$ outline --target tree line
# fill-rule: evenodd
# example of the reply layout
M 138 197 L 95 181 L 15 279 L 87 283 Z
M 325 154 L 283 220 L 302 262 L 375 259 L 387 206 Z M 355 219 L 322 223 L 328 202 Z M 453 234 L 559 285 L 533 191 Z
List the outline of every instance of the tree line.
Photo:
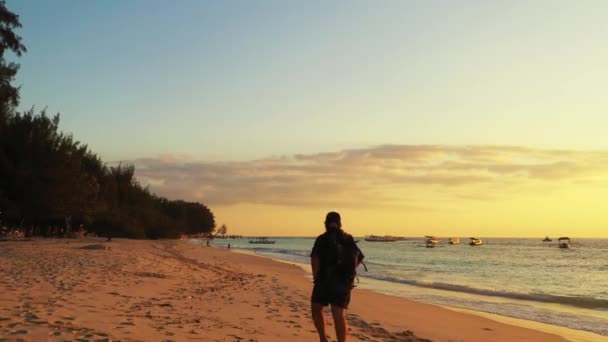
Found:
M 18 111 L 20 88 L 13 85 L 19 67 L 18 63 L 6 61 L 6 53 L 11 52 L 17 58 L 27 51 L 15 30 L 21 27 L 19 16 L 7 9 L 5 1 L 0 0 L 0 225 L 21 227 L 42 235 L 49 235 L 49 227 L 61 227 L 66 232 L 75 231 L 74 227 L 85 225 L 87 231 L 93 231 L 100 235 L 119 237 L 144 238 L 175 238 L 183 234 L 210 233 L 215 229 L 214 213 L 204 204 L 179 200 L 170 200 L 154 194 L 136 181 L 134 165 L 120 165 L 109 166 L 85 144 L 74 140 L 71 135 L 59 130 L 60 115 L 49 116 L 45 111 L 37 112 L 33 109 L 26 111 Z

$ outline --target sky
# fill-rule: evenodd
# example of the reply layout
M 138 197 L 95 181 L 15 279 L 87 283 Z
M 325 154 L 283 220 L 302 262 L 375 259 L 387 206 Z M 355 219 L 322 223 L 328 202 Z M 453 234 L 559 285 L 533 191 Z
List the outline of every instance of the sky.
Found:
M 608 142 L 604 131 L 608 124 L 608 55 L 607 1 L 329 1 L 151 1 L 7 0 L 8 7 L 20 15 L 24 27 L 19 31 L 29 51 L 20 60 L 21 107 L 61 112 L 62 127 L 110 163 L 121 161 L 136 164 L 138 181 L 161 195 L 203 202 L 214 211 L 218 224 L 225 223 L 231 232 L 247 235 L 315 235 L 321 232 L 324 214 L 331 209 L 343 212 L 345 229 L 357 235 L 374 234 L 462 236 L 551 236 L 608 237 L 607 205 L 602 201 L 608 194 Z

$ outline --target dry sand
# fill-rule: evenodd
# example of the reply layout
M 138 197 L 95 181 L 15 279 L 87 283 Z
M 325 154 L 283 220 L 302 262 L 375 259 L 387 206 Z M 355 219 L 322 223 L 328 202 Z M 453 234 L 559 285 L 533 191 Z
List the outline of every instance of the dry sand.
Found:
M 259 257 L 232 252 L 221 248 L 211 248 L 182 241 L 140 241 L 115 239 L 107 244 L 101 240 L 44 240 L 21 242 L 0 242 L 0 341 L 69 341 L 318 341 L 309 313 L 310 281 L 300 267 Z M 351 341 L 566 341 L 561 337 L 435 306 L 355 289 L 348 317 Z M 334 336 L 331 315 L 327 315 L 329 335 Z

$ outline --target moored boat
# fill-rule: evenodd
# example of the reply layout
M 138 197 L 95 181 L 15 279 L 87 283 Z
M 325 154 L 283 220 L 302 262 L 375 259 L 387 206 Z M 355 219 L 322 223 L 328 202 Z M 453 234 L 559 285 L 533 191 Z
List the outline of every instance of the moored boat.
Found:
M 449 244 L 460 244 L 460 239 L 458 238 L 450 238 L 449 240 Z
M 546 242 L 552 242 L 552 239 L 551 239 L 547 236 L 541 241 Z
M 561 248 L 567 249 L 570 248 L 571 244 L 571 239 L 568 237 L 560 237 L 558 240 L 558 247 Z
M 482 240 L 477 238 L 471 237 L 470 239 L 471 241 L 469 243 L 470 246 L 479 246 L 483 244 L 483 242 Z
M 434 248 L 436 244 L 437 244 L 441 241 L 440 240 L 433 236 L 425 236 L 426 238 L 426 247 L 429 248 Z
M 364 237 L 366 238 L 363 239 L 368 242 L 394 242 L 399 240 L 399 238 L 391 236 L 381 236 L 372 235 Z
M 268 238 L 266 237 L 258 237 L 248 241 L 251 244 L 275 244 L 276 242 L 276 240 L 268 240 Z

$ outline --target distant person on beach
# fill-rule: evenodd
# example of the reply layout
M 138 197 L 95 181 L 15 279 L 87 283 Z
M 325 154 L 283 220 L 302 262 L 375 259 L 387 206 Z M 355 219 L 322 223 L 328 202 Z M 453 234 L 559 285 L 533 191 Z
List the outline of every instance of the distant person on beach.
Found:
M 324 223 L 326 232 L 316 238 L 311 254 L 311 261 L 314 284 L 311 299 L 311 305 L 312 317 L 321 342 L 326 342 L 327 338 L 325 330 L 325 318 L 323 312 L 323 306 L 331 305 L 332 312 L 338 342 L 346 341 L 347 333 L 346 310 L 349 304 L 351 291 L 354 286 L 356 274 L 356 268 L 362 261 L 364 256 L 356 244 L 352 236 L 342 230 L 341 218 L 338 212 L 328 212 Z

